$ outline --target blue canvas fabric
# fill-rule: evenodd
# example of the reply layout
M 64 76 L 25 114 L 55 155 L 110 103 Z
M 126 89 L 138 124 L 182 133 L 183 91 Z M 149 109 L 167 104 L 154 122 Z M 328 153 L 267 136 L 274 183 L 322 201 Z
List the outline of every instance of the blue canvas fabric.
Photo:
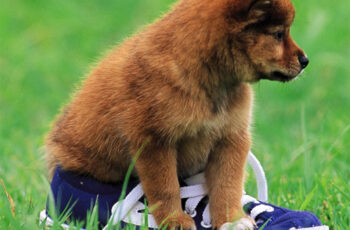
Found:
M 313 214 L 309 212 L 303 211 L 295 211 L 275 206 L 267 203 L 261 202 L 258 203 L 252 202 L 245 205 L 244 208 L 245 212 L 249 215 L 254 208 L 262 204 L 268 206 L 273 207 L 273 212 L 264 212 L 259 215 L 255 218 L 258 224 L 258 229 L 265 225 L 263 229 L 266 230 L 288 230 L 294 227 L 295 229 L 302 228 L 314 227 L 318 226 L 322 226 L 320 220 Z
M 68 207 L 71 211 L 70 219 L 79 220 L 86 220 L 87 214 L 94 206 L 98 199 L 98 210 L 99 220 L 102 225 L 105 225 L 109 219 L 112 206 L 119 200 L 122 190 L 122 184 L 110 184 L 102 183 L 90 177 L 76 174 L 72 172 L 62 170 L 59 166 L 56 168 L 51 184 L 51 188 L 53 196 L 56 211 L 60 214 L 66 209 L 66 211 Z M 137 179 L 130 179 L 126 192 L 126 194 L 139 183 Z M 49 199 L 47 205 L 47 209 L 51 208 Z
M 78 175 L 72 172 L 65 171 L 57 166 L 51 185 L 54 201 L 56 211 L 60 214 L 67 208 L 71 210 L 70 220 L 78 220 L 82 221 L 86 220 L 87 213 L 91 211 L 98 200 L 98 211 L 99 221 L 102 226 L 106 225 L 111 214 L 111 207 L 119 200 L 122 190 L 122 183 L 118 184 L 110 184 L 102 183 L 88 176 Z M 321 226 L 321 223 L 316 216 L 308 212 L 294 211 L 261 202 L 257 203 L 251 202 L 244 206 L 245 211 L 249 215 L 253 208 L 261 204 L 265 204 L 274 208 L 274 212 L 264 212 L 257 216 L 256 220 L 260 219 L 257 230 L 266 222 L 269 222 L 264 226 L 264 230 L 288 230 L 295 227 L 296 229 L 317 226 Z M 201 226 L 203 211 L 208 202 L 207 197 L 199 203 L 196 210 L 196 214 L 193 218 L 196 224 L 198 230 L 210 230 Z M 139 182 L 136 178 L 131 178 L 126 189 L 126 194 L 132 190 Z M 51 208 L 48 199 L 46 211 Z M 144 196 L 139 200 L 143 203 Z M 184 182 L 180 180 L 180 184 L 184 185 Z M 184 205 L 185 200 L 182 200 Z

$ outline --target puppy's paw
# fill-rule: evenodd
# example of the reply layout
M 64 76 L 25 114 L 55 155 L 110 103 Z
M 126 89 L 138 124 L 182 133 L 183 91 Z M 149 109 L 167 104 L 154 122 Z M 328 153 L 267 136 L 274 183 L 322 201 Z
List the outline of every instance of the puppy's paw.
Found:
M 172 230 L 176 229 L 191 230 L 196 230 L 196 226 L 192 218 L 187 214 L 183 212 L 181 213 L 176 215 L 172 217 L 168 218 L 168 220 L 166 220 L 166 224 L 164 225 L 168 224 L 168 225 L 167 229 L 171 229 Z
M 227 223 L 223 224 L 220 228 L 220 230 L 254 230 L 255 223 L 250 219 L 245 217 L 244 217 L 232 223 Z

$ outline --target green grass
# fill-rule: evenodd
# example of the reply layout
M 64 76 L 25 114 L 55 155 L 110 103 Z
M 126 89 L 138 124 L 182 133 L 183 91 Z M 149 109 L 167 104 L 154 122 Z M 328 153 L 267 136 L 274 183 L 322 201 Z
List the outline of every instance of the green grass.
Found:
M 45 133 L 49 130 L 50 124 L 62 105 L 68 102 L 71 94 L 92 65 L 107 50 L 159 16 L 168 9 L 173 0 L 147 0 L 85 1 L 69 0 L 55 1 L 33 0 L 24 1 L 16 0 L 8 1 L 0 0 L 0 177 L 4 182 L 4 186 L 0 185 L 0 229 L 39 229 L 38 218 L 39 211 L 45 207 L 47 193 L 49 189 L 41 147 Z M 262 82 L 255 85 L 256 99 L 253 147 L 254 151 L 263 164 L 269 181 L 270 201 L 275 204 L 294 209 L 310 210 L 318 215 L 322 221 L 333 229 L 347 229 L 350 225 L 350 121 L 350 34 L 349 26 L 350 18 L 350 1 L 346 0 L 333 1 L 323 0 L 295 1 L 297 16 L 292 31 L 294 38 L 307 52 L 311 62 L 302 78 L 294 82 L 286 84 L 271 82 Z M 253 191 L 252 175 L 248 180 L 247 191 Z M 12 214 L 7 192 L 16 206 Z

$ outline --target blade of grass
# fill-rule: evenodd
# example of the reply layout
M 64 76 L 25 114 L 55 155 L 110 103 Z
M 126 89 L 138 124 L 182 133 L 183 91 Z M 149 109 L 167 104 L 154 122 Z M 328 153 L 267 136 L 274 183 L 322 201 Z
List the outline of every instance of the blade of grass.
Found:
M 148 200 L 144 199 L 144 204 L 145 208 L 144 215 L 145 220 L 144 218 L 145 221 L 144 225 L 145 229 L 148 229 L 148 217 L 149 211 L 147 201 Z
M 15 203 L 10 195 L 7 190 L 4 182 L 1 178 L 0 180 L 0 184 L 1 183 L 6 195 L 9 202 L 10 203 L 11 211 L 12 216 L 15 217 L 16 210 L 16 206 Z
M 263 230 L 271 220 L 271 218 L 269 218 L 259 229 L 259 230 Z
M 133 158 L 131 163 L 128 169 L 123 183 L 121 195 L 120 194 L 119 201 L 117 202 L 121 202 L 125 197 L 128 184 L 129 180 L 130 180 L 131 174 L 135 166 L 137 160 L 140 155 L 148 144 L 150 143 L 151 139 L 149 138 L 147 138 L 142 145 L 138 150 Z M 109 229 L 111 225 L 112 226 L 115 226 L 117 230 L 118 229 L 120 228 L 120 221 L 117 222 L 119 223 L 113 223 L 115 217 L 115 213 L 114 213 L 109 220 L 105 228 L 103 229 Z M 120 218 L 121 212 L 119 212 L 118 220 L 120 220 Z M 120 208 L 122 210 L 123 207 L 123 203 Z
M 315 186 L 309 194 L 308 194 L 303 202 L 300 207 L 300 210 L 304 210 L 310 202 L 314 196 L 315 193 L 318 188 L 318 185 L 315 185 Z
M 88 230 L 98 229 L 98 222 L 99 224 L 98 217 L 98 198 L 97 196 L 96 201 L 91 212 L 88 213 L 86 223 L 87 221 L 86 228 Z
M 350 195 L 349 195 L 340 188 L 339 189 L 338 185 L 334 184 L 331 185 L 340 193 L 349 201 L 350 201 Z

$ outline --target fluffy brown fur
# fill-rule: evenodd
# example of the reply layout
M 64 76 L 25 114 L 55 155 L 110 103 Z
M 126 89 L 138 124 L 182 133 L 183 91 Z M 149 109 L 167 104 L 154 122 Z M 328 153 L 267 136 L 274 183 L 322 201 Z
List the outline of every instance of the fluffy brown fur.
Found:
M 294 10 L 290 0 L 183 0 L 178 2 L 171 11 L 143 32 L 130 38 L 117 48 L 99 64 L 86 80 L 82 88 L 60 116 L 47 138 L 47 154 L 49 169 L 51 174 L 58 164 L 64 169 L 91 176 L 103 182 L 122 182 L 132 158 L 147 138 L 152 139 L 142 153 L 136 163 L 134 175 L 139 177 L 150 205 L 158 205 L 153 214 L 159 225 L 166 217 L 170 227 L 181 226 L 186 230 L 194 227 L 193 219 L 182 211 L 179 193 L 178 176 L 185 177 L 204 170 L 209 192 L 211 217 L 214 227 L 219 227 L 226 222 L 231 222 L 243 216 L 240 201 L 242 195 L 244 167 L 250 146 L 250 138 L 249 129 L 253 98 L 250 83 L 263 79 L 287 81 L 297 76 L 302 69 L 299 59 L 305 55 L 301 49 L 296 46 L 289 34 L 289 29 L 294 17 Z

